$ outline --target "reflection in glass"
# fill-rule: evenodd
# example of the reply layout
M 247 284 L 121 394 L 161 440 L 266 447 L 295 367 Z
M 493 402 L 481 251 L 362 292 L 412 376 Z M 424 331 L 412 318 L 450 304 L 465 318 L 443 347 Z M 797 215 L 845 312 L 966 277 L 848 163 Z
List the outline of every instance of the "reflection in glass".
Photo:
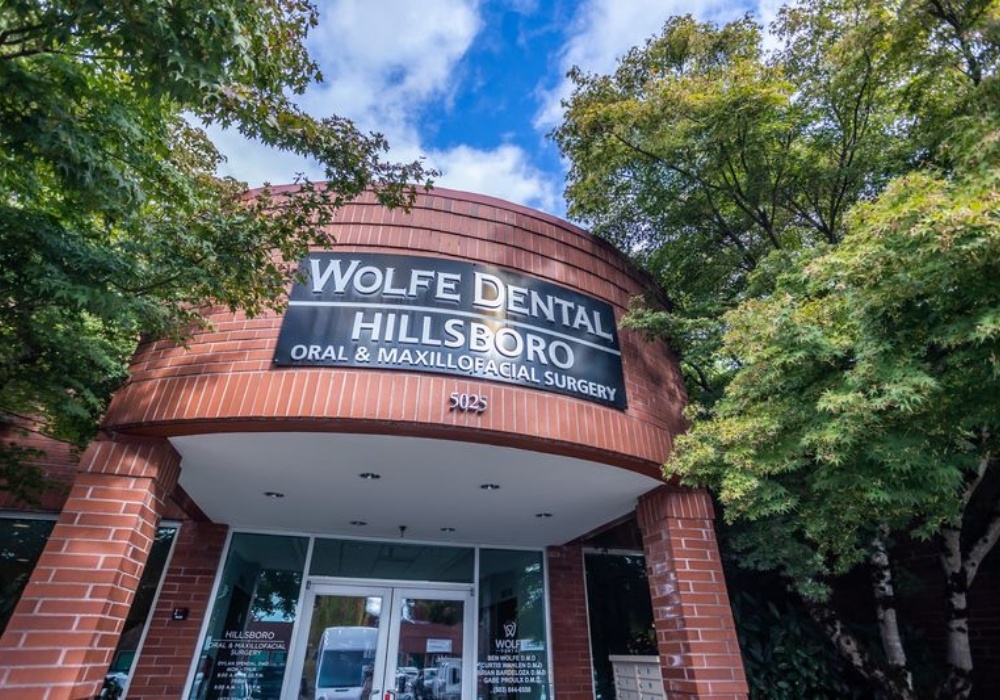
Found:
M 613 669 L 609 655 L 654 655 L 658 654 L 653 623 L 653 614 L 644 558 L 641 554 L 586 553 L 585 558 L 586 579 L 588 598 L 588 616 L 597 700 L 616 700 Z
M 0 634 L 4 630 L 15 608 L 55 524 L 54 520 L 15 518 L 1 518 L 0 523 Z
M 401 602 L 399 640 L 395 681 L 397 700 L 460 700 L 462 689 L 463 642 L 465 605 L 463 601 L 407 598 L 403 598 Z
M 541 552 L 482 549 L 480 553 L 479 641 L 477 683 L 477 697 L 486 700 L 542 700 L 549 697 L 546 625 L 546 607 Z
M 330 539 L 316 539 L 310 569 L 310 576 L 348 577 L 352 578 L 471 583 L 473 579 L 474 559 L 474 549 L 468 548 L 393 542 L 377 542 Z
M 314 602 L 303 672 L 299 682 L 299 697 L 303 700 L 367 700 L 372 691 L 373 676 L 375 669 L 382 601 L 381 596 L 367 596 L 317 595 Z
M 233 536 L 212 610 L 208 631 L 190 696 L 192 700 L 279 700 L 287 662 L 292 630 L 296 617 L 308 538 L 238 533 Z

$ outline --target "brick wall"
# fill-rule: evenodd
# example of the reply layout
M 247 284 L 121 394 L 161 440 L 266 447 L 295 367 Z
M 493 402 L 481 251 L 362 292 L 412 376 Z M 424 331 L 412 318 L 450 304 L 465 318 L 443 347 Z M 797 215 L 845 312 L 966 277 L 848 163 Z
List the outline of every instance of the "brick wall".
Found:
M 271 430 L 331 430 L 367 433 L 378 432 L 390 421 L 395 434 L 477 441 L 593 459 L 655 475 L 671 447 L 671 436 L 683 428 L 684 387 L 676 361 L 662 342 L 650 343 L 628 331 L 619 334 L 629 410 L 625 412 L 565 396 L 515 386 L 428 374 L 343 368 L 277 368 L 271 364 L 282 318 L 272 313 L 252 319 L 220 309 L 211 315 L 215 327 L 192 338 L 186 349 L 165 341 L 143 344 L 134 360 L 131 380 L 115 397 L 104 423 L 107 429 L 173 435 L 196 429 L 200 432 L 254 430 L 265 420 Z M 438 190 L 419 196 L 411 212 L 389 211 L 367 196 L 342 208 L 330 230 L 339 250 L 452 257 L 506 267 L 609 301 L 620 320 L 632 297 L 649 291 L 645 278 L 610 247 L 571 225 L 547 215 L 487 197 Z M 448 410 L 447 394 L 461 388 L 489 395 L 491 409 L 483 416 Z
M 547 551 L 547 561 L 550 592 L 549 597 L 552 638 L 553 679 L 556 697 L 560 700 L 593 700 L 594 694 L 584 571 L 584 559 L 581 545 L 576 542 L 558 547 L 550 547 Z
M 188 522 L 182 525 L 152 616 L 147 637 L 132 675 L 134 679 L 129 687 L 128 697 L 132 700 L 175 700 L 182 697 L 183 689 L 192 661 L 196 657 L 198 636 L 209 608 L 211 590 L 220 561 L 228 527 L 210 523 Z M 189 608 L 188 620 L 173 620 L 171 614 L 175 607 Z
M 100 689 L 154 539 L 166 492 L 177 482 L 179 458 L 166 441 L 146 440 L 135 442 L 95 441 L 85 454 L 78 474 L 51 536 L 0 641 L 0 699 L 35 700 L 77 700 L 94 696 Z
M 641 497 L 637 514 L 642 534 L 665 692 L 672 698 L 711 698 L 715 700 L 746 699 L 748 691 L 714 530 L 712 505 L 708 494 L 702 491 L 676 491 L 663 487 Z

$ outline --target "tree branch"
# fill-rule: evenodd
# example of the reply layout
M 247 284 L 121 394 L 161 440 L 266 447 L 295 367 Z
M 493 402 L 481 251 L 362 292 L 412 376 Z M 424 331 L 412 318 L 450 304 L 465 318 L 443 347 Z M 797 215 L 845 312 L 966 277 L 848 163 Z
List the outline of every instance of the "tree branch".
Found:
M 986 528 L 984 533 L 975 543 L 968 554 L 964 559 L 963 566 L 966 575 L 967 585 L 971 585 L 981 563 L 1000 539 L 1000 511 L 994 513 Z
M 991 462 L 992 456 L 991 452 L 986 452 L 981 458 L 973 478 L 966 485 L 961 495 L 961 500 L 963 508 L 968 505 L 975 492 L 982 481 Z M 980 441 L 983 445 L 988 439 L 990 434 L 988 428 L 983 427 L 980 432 Z
M 955 41 L 966 65 L 966 70 L 962 71 L 967 75 L 976 87 L 982 82 L 983 72 L 979 59 L 974 53 L 967 36 L 968 28 L 967 23 L 963 23 L 957 12 L 950 4 L 940 0 L 928 0 L 931 16 L 941 20 L 953 30 Z
M 660 156 L 637 145 L 632 143 L 617 133 L 611 131 L 611 136 L 627 147 L 685 178 L 704 189 L 713 213 L 722 226 L 724 235 L 732 241 L 741 252 L 750 265 L 756 268 L 756 261 L 742 242 L 735 234 L 731 233 L 730 228 L 724 221 L 719 211 L 714 204 L 711 198 L 711 191 L 724 191 L 724 189 L 698 176 L 694 173 L 673 164 Z
M 806 605 L 810 615 L 826 633 L 838 650 L 858 673 L 871 682 L 886 690 L 891 696 L 900 700 L 916 700 L 912 690 L 900 685 L 875 663 L 873 659 L 866 652 L 855 636 L 845 627 L 834 611 L 828 607 L 806 601 Z

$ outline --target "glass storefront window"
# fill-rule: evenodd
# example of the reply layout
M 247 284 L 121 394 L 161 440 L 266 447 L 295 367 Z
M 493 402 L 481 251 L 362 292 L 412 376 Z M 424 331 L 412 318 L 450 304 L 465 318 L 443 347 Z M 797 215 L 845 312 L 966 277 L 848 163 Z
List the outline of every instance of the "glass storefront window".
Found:
M 477 581 L 477 548 L 324 538 L 312 539 L 312 560 L 305 566 L 311 538 L 240 533 L 233 535 L 188 700 L 278 700 L 283 682 L 296 697 L 329 700 L 333 693 L 364 693 L 365 686 L 392 693 L 404 700 L 545 700 L 552 698 L 548 663 L 547 612 L 543 552 L 479 548 Z M 478 612 L 470 606 L 473 584 L 478 589 Z M 354 655 L 326 654 L 335 647 Z M 294 640 L 291 631 L 300 624 Z
M 480 554 L 479 587 L 479 643 L 477 685 L 477 697 L 483 700 L 540 700 L 549 697 L 549 679 L 547 657 L 546 611 L 542 552 L 481 549 Z
M 474 549 L 470 548 L 426 545 L 408 543 L 321 539 L 316 539 L 309 575 L 335 577 L 464 583 L 471 583 L 473 579 L 474 561 Z
M 208 631 L 190 695 L 191 700 L 279 700 L 287 663 L 292 631 L 298 612 L 298 604 L 309 538 L 239 533 L 233 536 L 212 610 Z
M 43 551 L 48 538 L 55 524 L 55 520 L 19 518 L 0 518 L 0 634 L 2 634 L 18 602 L 35 566 Z
M 644 558 L 641 554 L 599 553 L 587 552 L 585 556 L 585 564 L 591 644 L 597 700 L 614 700 L 616 696 L 611 655 L 633 655 L 654 656 L 658 654 L 653 623 L 653 613 Z

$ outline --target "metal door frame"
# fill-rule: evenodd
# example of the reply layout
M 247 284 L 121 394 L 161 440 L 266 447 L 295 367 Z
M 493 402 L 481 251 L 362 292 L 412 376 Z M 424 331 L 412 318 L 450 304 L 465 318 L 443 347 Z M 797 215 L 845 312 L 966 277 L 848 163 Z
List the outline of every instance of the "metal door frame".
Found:
M 361 700 L 398 700 L 395 691 L 381 687 L 387 679 L 394 679 L 396 675 L 402 614 L 401 601 L 406 598 L 461 601 L 466 605 L 463 614 L 462 700 L 472 700 L 475 696 L 475 660 L 476 594 L 475 587 L 469 584 L 400 581 L 394 580 L 362 580 L 310 577 L 305 583 L 305 594 L 302 598 L 302 614 L 297 615 L 287 669 L 281 695 L 284 700 L 298 700 L 301 678 L 304 667 L 316 596 L 324 595 L 362 597 L 382 596 L 382 607 L 379 620 L 378 642 L 371 697 Z M 378 688 L 374 687 L 376 679 L 381 679 Z

